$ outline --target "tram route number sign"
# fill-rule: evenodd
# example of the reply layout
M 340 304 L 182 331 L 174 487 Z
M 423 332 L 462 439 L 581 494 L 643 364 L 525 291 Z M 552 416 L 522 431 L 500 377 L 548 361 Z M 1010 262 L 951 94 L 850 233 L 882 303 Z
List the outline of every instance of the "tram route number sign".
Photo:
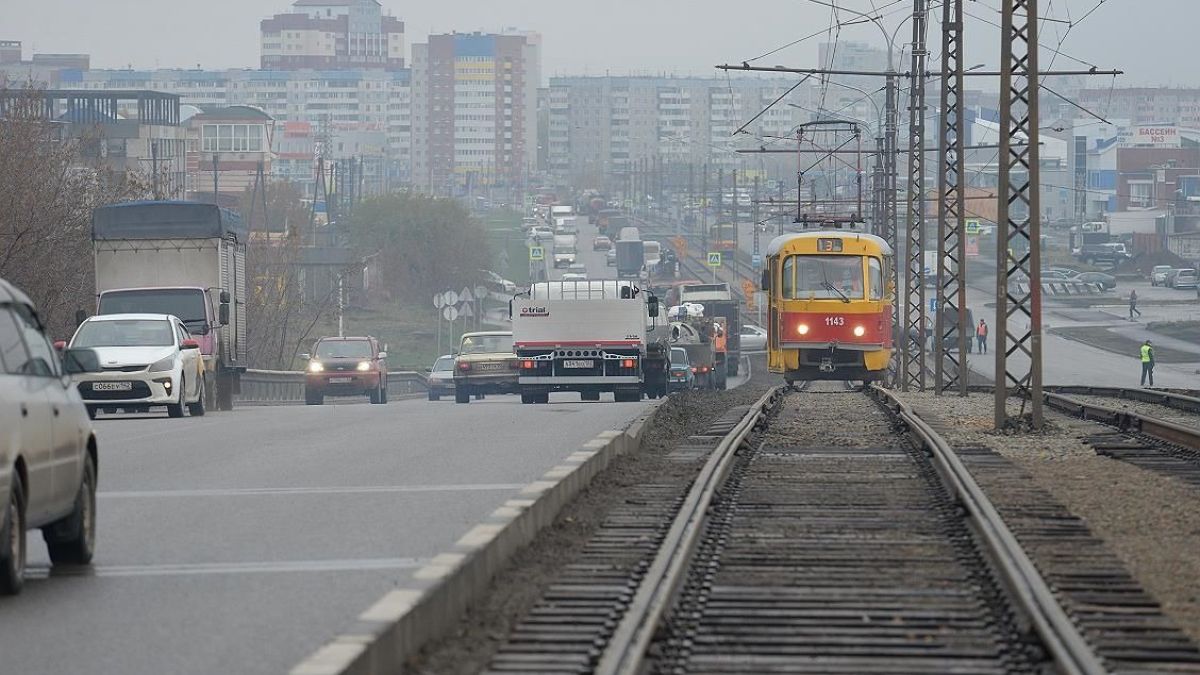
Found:
M 721 252 L 709 252 L 707 255 L 707 265 L 711 267 L 720 267 L 722 264 L 722 256 Z
M 532 261 L 543 261 L 545 258 L 545 249 L 541 246 L 533 246 L 529 248 L 529 259 Z

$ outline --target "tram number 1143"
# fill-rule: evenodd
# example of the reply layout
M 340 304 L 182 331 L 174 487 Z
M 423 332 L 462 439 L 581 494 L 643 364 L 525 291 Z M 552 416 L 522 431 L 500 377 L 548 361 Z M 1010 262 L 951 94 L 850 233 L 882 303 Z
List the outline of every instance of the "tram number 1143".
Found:
M 845 318 L 841 316 L 825 316 L 825 322 L 827 326 L 845 326 Z

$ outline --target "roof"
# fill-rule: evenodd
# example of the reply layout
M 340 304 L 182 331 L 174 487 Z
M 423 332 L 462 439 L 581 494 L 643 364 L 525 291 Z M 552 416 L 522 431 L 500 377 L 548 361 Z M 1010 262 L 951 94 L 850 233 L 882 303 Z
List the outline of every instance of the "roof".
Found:
M 236 105 L 232 106 L 207 106 L 201 107 L 201 112 L 195 115 L 193 119 L 250 120 L 272 121 L 273 117 L 258 107 L 246 105 Z
M 881 247 L 884 254 L 892 254 L 892 247 L 882 238 L 872 234 L 857 232 L 850 230 L 820 230 L 786 234 L 775 237 L 768 246 L 765 255 L 774 255 L 785 245 L 791 241 L 817 238 L 822 237 L 843 237 L 851 235 L 872 241 Z
M 489 336 L 511 336 L 513 335 L 512 331 L 478 331 L 465 333 L 462 337 Z
M 20 289 L 3 279 L 0 279 L 0 303 L 26 304 L 32 307 L 33 304 L 29 297 L 23 293 Z
M 169 320 L 175 318 L 174 315 L 164 314 L 142 313 L 123 313 L 121 314 L 103 314 L 90 317 L 85 321 L 104 321 L 127 320 Z
M 357 341 L 374 340 L 375 338 L 371 336 L 326 336 L 318 339 L 318 342 L 347 341 Z
M 92 212 L 92 240 L 132 239 L 197 239 L 220 238 L 231 235 L 240 243 L 248 240 L 248 227 L 238 213 L 207 203 L 184 201 L 134 201 L 99 207 Z

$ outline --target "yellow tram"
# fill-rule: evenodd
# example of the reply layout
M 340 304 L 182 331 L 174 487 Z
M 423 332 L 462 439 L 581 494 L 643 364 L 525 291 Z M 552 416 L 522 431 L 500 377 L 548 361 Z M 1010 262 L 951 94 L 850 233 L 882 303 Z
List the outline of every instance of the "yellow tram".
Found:
M 892 305 L 894 290 L 890 281 L 894 254 L 889 244 L 878 236 L 858 232 L 834 230 L 795 233 L 779 236 L 771 242 L 766 254 L 761 286 L 768 296 L 768 360 L 770 372 L 781 373 L 789 384 L 797 381 L 818 380 L 859 380 L 867 382 L 884 377 L 893 349 Z

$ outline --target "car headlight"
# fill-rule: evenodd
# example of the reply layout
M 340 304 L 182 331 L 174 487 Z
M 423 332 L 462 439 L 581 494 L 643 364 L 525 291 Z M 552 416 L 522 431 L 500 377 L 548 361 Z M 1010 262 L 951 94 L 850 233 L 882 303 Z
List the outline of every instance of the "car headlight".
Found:
M 149 370 L 151 372 L 164 372 L 173 370 L 175 362 L 175 357 L 173 355 L 164 358 L 150 365 Z
M 362 361 L 357 364 L 357 368 L 355 368 L 359 371 L 367 371 L 371 369 L 371 363 L 368 361 Z
M 308 371 L 315 373 L 324 371 L 323 364 L 317 361 L 311 361 L 308 367 Z

